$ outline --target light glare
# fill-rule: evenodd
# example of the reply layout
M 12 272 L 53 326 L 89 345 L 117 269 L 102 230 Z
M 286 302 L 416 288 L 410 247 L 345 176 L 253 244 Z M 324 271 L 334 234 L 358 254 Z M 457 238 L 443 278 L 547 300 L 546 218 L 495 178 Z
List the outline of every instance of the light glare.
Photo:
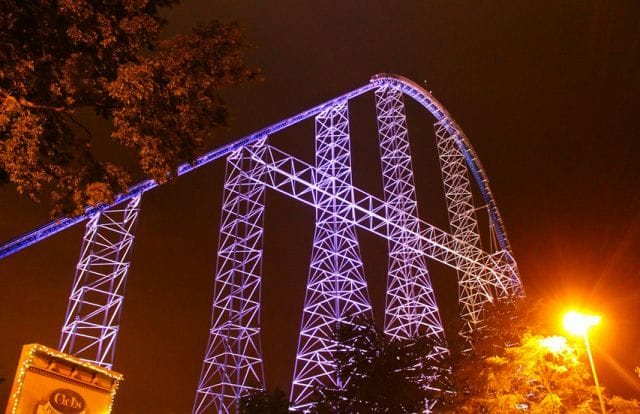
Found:
M 557 354 L 567 350 L 568 349 L 567 342 L 566 338 L 561 336 L 554 336 L 550 337 L 547 337 L 539 339 L 540 345 L 547 349 L 551 352 Z
M 574 311 L 570 311 L 564 316 L 563 323 L 564 328 L 570 333 L 577 336 L 581 336 L 585 335 L 589 328 L 596 325 L 600 323 L 601 317 L 597 315 L 588 315 L 584 314 Z

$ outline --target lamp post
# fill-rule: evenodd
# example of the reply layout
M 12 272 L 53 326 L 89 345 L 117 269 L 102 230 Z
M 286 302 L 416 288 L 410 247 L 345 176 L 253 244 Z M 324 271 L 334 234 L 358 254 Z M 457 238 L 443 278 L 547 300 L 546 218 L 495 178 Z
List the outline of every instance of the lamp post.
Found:
M 572 311 L 566 314 L 563 321 L 564 328 L 570 333 L 577 336 L 582 336 L 584 340 L 597 392 L 602 414 L 606 413 L 603 399 L 590 347 L 588 336 L 588 329 L 600 323 L 601 317 L 596 315 L 587 315 Z

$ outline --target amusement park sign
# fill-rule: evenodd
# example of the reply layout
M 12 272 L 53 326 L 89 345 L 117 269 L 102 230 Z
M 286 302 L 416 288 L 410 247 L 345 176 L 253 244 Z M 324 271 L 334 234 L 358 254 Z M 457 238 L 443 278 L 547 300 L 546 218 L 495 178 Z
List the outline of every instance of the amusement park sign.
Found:
M 105 369 L 38 344 L 24 345 L 6 412 L 6 414 L 105 414 L 110 413 L 115 393 L 122 378 L 121 374 Z

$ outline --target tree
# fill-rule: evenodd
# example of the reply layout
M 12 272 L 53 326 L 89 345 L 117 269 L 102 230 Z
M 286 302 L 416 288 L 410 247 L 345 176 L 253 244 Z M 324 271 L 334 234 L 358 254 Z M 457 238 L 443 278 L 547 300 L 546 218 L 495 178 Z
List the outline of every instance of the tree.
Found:
M 258 390 L 245 394 L 240 400 L 239 414 L 288 414 L 290 403 L 284 392 L 277 388 L 272 392 L 264 390 Z
M 238 25 L 213 22 L 194 28 L 191 33 L 160 41 L 159 33 L 164 21 L 158 15 L 159 8 L 173 6 L 178 0 L 3 0 L 0 4 L 0 182 L 15 184 L 18 191 L 37 201 L 46 188 L 52 192 L 53 214 L 81 213 L 86 205 L 111 201 L 116 193 L 126 191 L 132 174 L 121 165 L 102 159 L 92 151 L 92 143 L 96 138 L 78 116 L 79 111 L 87 110 L 111 121 L 114 128 L 109 138 L 134 152 L 142 173 L 162 183 L 171 177 L 180 163 L 193 160 L 216 129 L 228 125 L 228 110 L 219 92 L 226 88 L 260 78 L 259 70 L 246 67 L 243 57 L 245 42 Z
M 446 388 L 446 377 L 449 371 L 448 361 L 428 359 L 433 347 L 442 345 L 425 336 L 408 340 L 392 340 L 382 332 L 369 320 L 357 320 L 341 324 L 335 334 L 337 346 L 336 355 L 337 374 L 341 384 L 341 388 L 322 387 L 316 391 L 316 405 L 311 409 L 313 413 L 408 413 L 423 412 L 426 401 L 432 401 L 441 398 Z
M 585 364 L 585 349 L 579 342 L 573 343 L 561 336 L 548 336 L 540 334 L 543 329 L 530 314 L 523 313 L 527 307 L 537 309 L 537 305 L 529 306 L 525 303 L 499 306 L 488 312 L 487 327 L 476 334 L 476 345 L 473 352 L 460 358 L 454 366 L 453 384 L 457 392 L 442 412 L 449 413 L 598 413 L 599 405 L 597 394 L 588 368 Z M 640 402 L 607 395 L 606 400 L 608 412 L 631 413 L 640 411 Z M 504 310 L 511 309 L 511 313 Z

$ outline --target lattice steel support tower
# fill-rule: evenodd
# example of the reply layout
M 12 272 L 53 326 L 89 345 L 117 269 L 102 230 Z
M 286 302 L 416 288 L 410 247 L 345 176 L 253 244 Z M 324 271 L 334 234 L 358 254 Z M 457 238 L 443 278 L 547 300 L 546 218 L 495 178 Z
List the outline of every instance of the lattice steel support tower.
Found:
M 291 393 L 291 399 L 296 410 L 308 406 L 315 387 L 322 386 L 341 389 L 343 385 L 337 374 L 334 358 L 336 347 L 333 335 L 339 324 L 360 316 L 372 318 L 371 309 L 354 222 L 354 214 L 349 205 L 341 200 L 354 200 L 351 176 L 351 158 L 347 101 L 341 101 L 315 116 L 316 171 L 315 175 L 316 195 L 316 220 L 309 275 L 308 279 Z
M 64 324 L 62 330 L 59 345 L 60 351 L 65 352 L 108 369 L 112 368 L 121 315 L 127 274 L 130 264 L 130 255 L 134 239 L 134 231 L 138 215 L 141 196 L 137 195 L 123 207 L 116 207 L 94 214 L 87 223 L 79 260 L 77 266 Z
M 389 229 L 388 246 L 388 276 L 386 294 L 385 321 L 385 333 L 393 339 L 407 339 L 425 337 L 432 339 L 433 346 L 424 357 L 421 369 L 424 375 L 424 387 L 438 388 L 436 382 L 443 373 L 438 371 L 448 353 L 445 335 L 438 308 L 428 271 L 425 251 L 420 235 L 420 228 L 407 125 L 402 93 L 397 89 L 385 86 L 377 89 L 375 93 L 379 142 L 383 180 L 384 196 L 387 207 L 385 213 L 386 219 L 398 225 Z M 433 408 L 435 401 L 427 401 L 429 408 Z
M 388 276 L 385 316 L 385 331 L 392 339 L 407 339 L 426 335 L 437 339 L 444 347 L 436 352 L 446 352 L 446 345 L 443 328 L 427 267 L 426 257 L 419 234 L 420 228 L 409 142 L 402 93 L 396 89 L 384 86 L 378 89 L 375 94 L 385 202 L 387 206 L 385 213 L 387 220 L 398 225 L 389 229 L 388 247 L 389 251 Z
M 481 240 L 471 185 L 468 175 L 467 162 L 457 141 L 461 139 L 458 133 L 451 125 L 449 119 L 444 119 L 434 124 L 435 132 L 451 232 L 454 237 L 463 242 L 458 248 L 462 256 L 477 260 L 477 252 L 482 250 Z M 463 323 L 460 334 L 470 347 L 471 332 L 479 328 L 483 319 L 481 314 L 484 306 L 489 302 L 493 302 L 496 297 L 508 294 L 508 281 L 500 280 L 495 280 L 494 275 L 486 273 L 482 266 L 476 265 L 477 261 L 465 261 L 457 258 L 456 265 L 458 273 L 458 294 L 461 318 Z
M 261 182 L 265 171 L 264 165 L 253 160 L 249 154 L 253 151 L 258 153 L 265 152 L 265 138 L 234 152 L 227 159 L 227 168 L 225 181 L 217 265 L 211 329 L 193 409 L 193 413 L 205 413 L 211 406 L 217 414 L 238 412 L 238 404 L 241 396 L 248 391 L 263 388 L 264 378 L 260 337 L 260 294 L 262 271 L 264 202 L 264 186 Z

